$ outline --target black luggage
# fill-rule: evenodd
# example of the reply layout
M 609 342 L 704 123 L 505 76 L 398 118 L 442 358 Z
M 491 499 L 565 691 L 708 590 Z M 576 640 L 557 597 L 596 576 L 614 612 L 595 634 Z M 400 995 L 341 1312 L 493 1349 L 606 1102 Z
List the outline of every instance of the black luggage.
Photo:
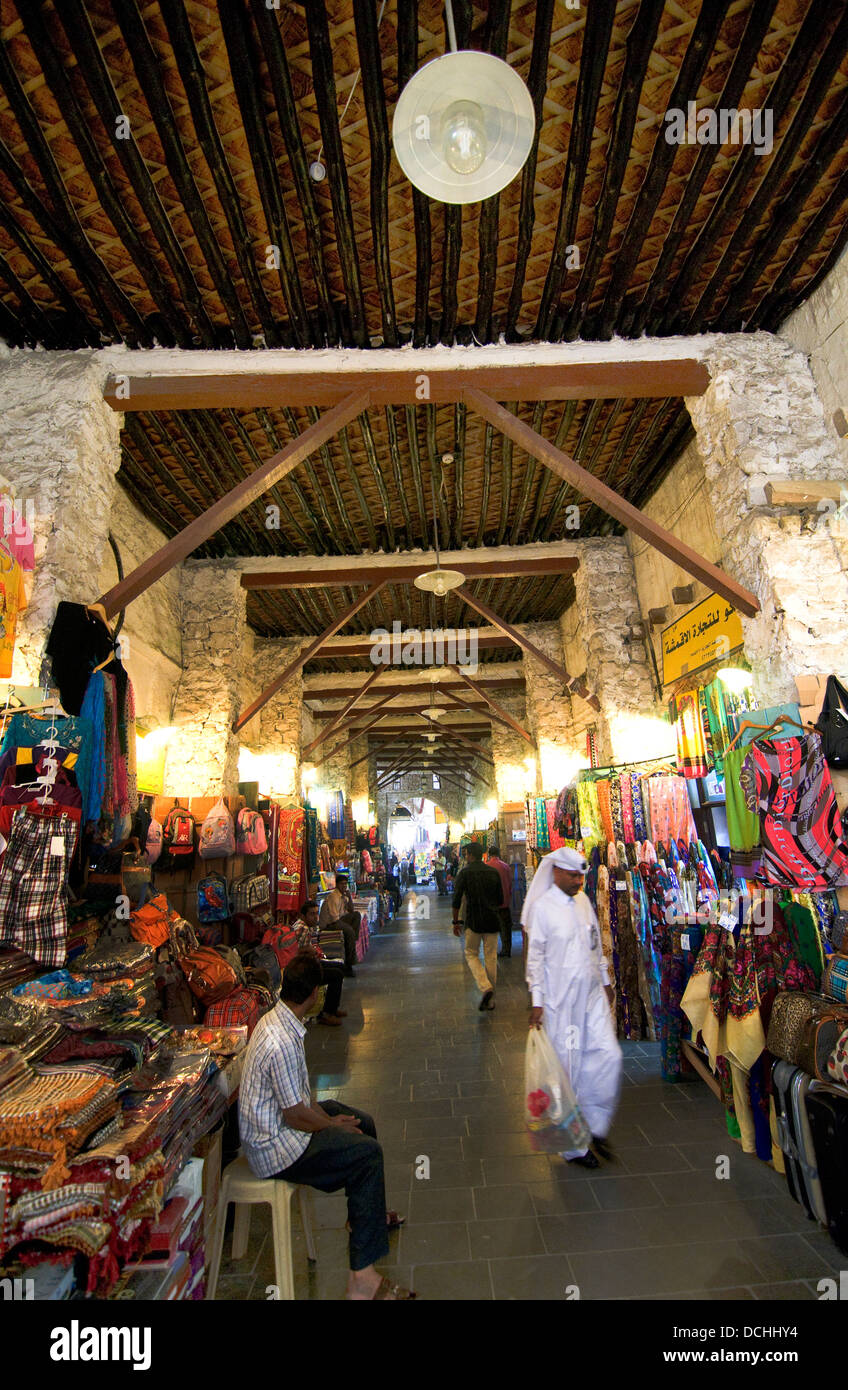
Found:
M 825 1208 L 805 1100 L 812 1080 L 804 1070 L 785 1061 L 779 1060 L 774 1063 L 772 1074 L 773 1092 L 779 1141 L 784 1157 L 784 1165 L 789 1193 L 805 1210 L 810 1218 L 826 1223 Z
M 848 1255 L 848 1088 L 813 1080 L 806 1097 L 806 1104 L 820 1179 L 828 1228 L 832 1238 L 841 1252 Z

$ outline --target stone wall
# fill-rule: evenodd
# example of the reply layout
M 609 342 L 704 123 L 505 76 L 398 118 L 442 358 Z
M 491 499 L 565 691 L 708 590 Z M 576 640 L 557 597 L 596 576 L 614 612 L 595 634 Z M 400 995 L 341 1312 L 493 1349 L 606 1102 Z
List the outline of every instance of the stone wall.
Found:
M 161 726 L 171 724 L 174 701 L 182 670 L 182 639 L 180 623 L 180 583 L 182 566 L 176 566 L 128 606 L 121 631 L 122 657 L 133 682 L 137 719 Z M 109 529 L 117 544 L 125 576 L 165 544 L 167 536 L 144 517 L 127 493 L 118 485 L 115 490 Z M 116 561 L 108 543 L 101 561 L 97 584 L 98 593 L 106 592 L 117 580 Z
M 437 790 L 433 790 L 431 774 L 423 773 L 409 773 L 400 779 L 400 785 L 396 789 L 394 782 L 379 793 L 377 807 L 378 821 L 382 834 L 386 834 L 389 817 L 399 803 L 409 802 L 410 798 L 418 799 L 423 796 L 441 808 L 451 824 L 453 834 L 460 821 L 464 820 L 466 812 L 466 798 L 458 789 L 445 783 Z M 470 800 L 468 804 L 477 804 Z
M 825 412 L 829 436 L 839 453 L 843 467 L 848 464 L 848 436 L 839 439 L 833 420 L 833 413 L 840 408 L 848 415 L 848 249 L 837 264 L 805 303 L 790 316 L 778 331 L 778 335 L 807 356 Z
M 695 426 L 725 569 L 758 596 L 762 610 L 753 618 L 743 618 L 746 651 L 759 695 L 771 704 L 795 698 L 794 676 L 800 673 L 848 670 L 848 654 L 842 634 L 848 602 L 848 541 L 826 516 L 811 519 L 765 506 L 764 484 L 771 478 L 813 479 L 838 477 L 840 461 L 806 357 L 780 338 L 759 332 L 751 335 L 727 335 L 714 340 L 706 356 L 712 379 L 704 396 L 686 400 Z
M 301 728 L 303 704 L 302 691 L 302 673 L 299 669 L 240 732 L 241 747 L 249 749 L 256 759 L 256 776 L 249 780 L 260 780 L 260 790 L 282 803 L 299 800 L 301 792 Z M 303 638 L 265 639 L 253 633 L 250 660 L 245 662 L 246 678 L 242 700 L 248 705 L 281 673 L 303 647 Z
M 120 457 L 119 437 L 123 417 L 103 403 L 102 371 L 89 354 L 15 351 L 0 359 L 0 473 L 12 486 L 12 494 L 33 521 L 36 566 L 28 606 L 19 620 L 12 678 L 18 684 L 38 684 L 46 640 L 60 599 L 92 604 L 100 595 L 97 583 L 107 546 Z
M 571 721 L 571 700 L 563 683 L 537 658 L 525 653 L 522 660 L 526 685 L 526 726 L 537 743 L 536 785 L 527 787 L 527 793 L 558 792 L 571 778 L 584 759 L 577 747 Z M 560 626 L 557 622 L 516 625 L 542 652 L 564 665 Z
M 241 587 L 237 570 L 187 564 L 183 569 L 180 594 L 183 640 L 183 674 L 178 688 L 174 721 L 181 733 L 170 747 L 165 766 L 165 793 L 171 795 L 204 796 L 234 793 L 239 780 L 238 767 L 239 740 L 230 727 L 243 705 L 243 666 L 246 632 L 246 591 Z

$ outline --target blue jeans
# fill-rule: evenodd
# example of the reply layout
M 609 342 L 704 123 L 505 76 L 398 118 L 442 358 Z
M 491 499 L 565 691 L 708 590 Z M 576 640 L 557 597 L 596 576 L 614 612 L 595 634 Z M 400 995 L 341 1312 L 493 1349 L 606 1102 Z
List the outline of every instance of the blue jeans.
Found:
M 349 1268 L 355 1272 L 374 1264 L 388 1255 L 383 1150 L 377 1141 L 374 1120 L 365 1113 L 335 1101 L 329 1100 L 317 1104 L 329 1117 L 341 1114 L 358 1116 L 362 1133 L 335 1126 L 313 1133 L 304 1154 L 291 1165 L 273 1176 L 292 1183 L 303 1183 L 326 1193 L 344 1188 L 347 1198 L 349 1223 L 351 1228 L 349 1244 Z

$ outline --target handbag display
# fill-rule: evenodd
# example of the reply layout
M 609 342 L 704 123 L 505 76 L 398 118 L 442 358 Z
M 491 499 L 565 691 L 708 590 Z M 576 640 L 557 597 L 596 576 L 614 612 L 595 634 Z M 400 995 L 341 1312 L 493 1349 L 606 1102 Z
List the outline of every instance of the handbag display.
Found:
M 193 994 L 204 1007 L 223 999 L 237 987 L 238 981 L 233 967 L 217 948 L 200 946 L 179 957 L 178 963 Z
M 252 912 L 270 902 L 270 882 L 265 874 L 249 874 L 231 882 L 230 890 L 231 908 L 232 913 L 243 912 Z
M 130 931 L 135 940 L 145 942 L 155 948 L 165 945 L 170 937 L 172 914 L 175 919 L 177 914 L 171 912 L 165 894 L 160 894 L 130 913 Z
M 773 1005 L 766 1043 L 769 1052 L 795 1066 L 801 1066 L 813 1056 L 819 1055 L 825 1039 L 808 1041 L 808 1032 L 812 1025 L 824 1020 L 843 1020 L 848 1024 L 848 1010 L 832 999 L 819 994 L 796 991 L 778 993 Z
M 823 705 L 815 726 L 822 738 L 822 750 L 826 761 L 831 768 L 848 769 L 848 692 L 834 674 L 828 677 Z
M 822 978 L 821 987 L 822 994 L 843 1003 L 848 1002 L 848 956 L 836 955 L 828 958 Z

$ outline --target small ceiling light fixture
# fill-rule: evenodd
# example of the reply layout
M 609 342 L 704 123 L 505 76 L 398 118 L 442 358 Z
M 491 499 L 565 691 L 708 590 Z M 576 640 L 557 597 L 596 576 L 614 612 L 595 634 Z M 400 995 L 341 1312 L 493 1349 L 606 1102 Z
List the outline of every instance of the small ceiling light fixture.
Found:
M 310 176 L 314 182 L 322 182 L 326 176 L 326 167 L 320 159 L 315 159 L 309 166 L 309 172 Z
M 421 590 L 432 593 L 439 597 L 444 597 L 447 593 L 463 584 L 465 580 L 464 574 L 458 570 L 442 569 L 440 562 L 438 519 L 435 497 L 434 475 L 431 469 L 430 480 L 431 499 L 433 511 L 436 560 L 436 569 L 419 574 L 413 581 L 414 586 Z
M 519 174 L 529 155 L 535 134 L 535 112 L 531 95 L 518 73 L 496 55 L 470 50 L 457 51 L 451 0 L 445 0 L 450 51 L 429 62 L 410 79 L 397 102 L 393 120 L 392 139 L 400 166 L 415 187 L 438 202 L 458 204 L 482 201 L 501 191 Z

